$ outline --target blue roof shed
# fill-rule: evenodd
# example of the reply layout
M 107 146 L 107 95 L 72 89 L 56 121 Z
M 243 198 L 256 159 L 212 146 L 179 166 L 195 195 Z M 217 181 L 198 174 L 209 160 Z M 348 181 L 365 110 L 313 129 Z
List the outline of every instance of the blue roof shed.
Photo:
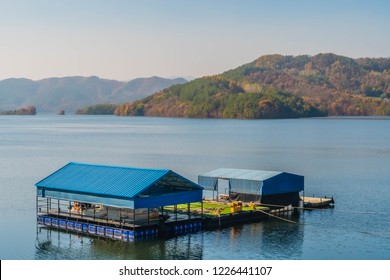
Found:
M 203 188 L 197 184 L 168 169 L 152 169 L 88 164 L 71 162 L 35 184 L 38 196 L 91 203 L 109 205 L 117 207 L 125 207 L 134 209 L 141 208 L 149 208 L 201 201 Z
M 273 171 L 255 170 L 220 168 L 198 176 L 198 183 L 206 189 L 211 190 L 215 189 L 218 179 L 224 179 L 229 180 L 230 190 L 232 192 L 247 193 L 261 195 L 271 195 L 295 192 L 299 192 L 304 190 L 304 176 L 284 172 Z
M 218 191 L 218 180 L 221 179 L 228 180 L 229 186 L 229 194 L 233 200 L 232 193 L 242 194 L 239 199 L 253 201 L 260 201 L 264 203 L 271 203 L 285 205 L 293 202 L 299 199 L 299 192 L 304 190 L 304 176 L 284 172 L 272 171 L 256 170 L 236 169 L 220 168 L 198 176 L 198 184 L 208 190 Z

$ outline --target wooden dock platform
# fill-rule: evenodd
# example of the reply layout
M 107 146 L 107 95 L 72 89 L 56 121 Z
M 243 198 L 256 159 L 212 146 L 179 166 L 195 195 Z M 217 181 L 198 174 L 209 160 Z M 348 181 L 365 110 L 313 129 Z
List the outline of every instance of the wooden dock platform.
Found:
M 333 207 L 334 205 L 334 201 L 333 197 L 329 198 L 325 197 L 310 197 L 302 196 L 299 198 L 303 201 L 303 205 L 304 209 L 317 208 L 322 208 Z

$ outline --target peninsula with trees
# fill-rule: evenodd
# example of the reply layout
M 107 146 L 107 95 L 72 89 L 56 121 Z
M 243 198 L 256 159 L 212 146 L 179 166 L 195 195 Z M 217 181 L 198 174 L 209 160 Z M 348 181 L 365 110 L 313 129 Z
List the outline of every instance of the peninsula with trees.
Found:
M 20 108 L 15 110 L 11 110 L 0 112 L 0 115 L 36 115 L 36 107 L 34 106 L 26 106 L 28 107 Z

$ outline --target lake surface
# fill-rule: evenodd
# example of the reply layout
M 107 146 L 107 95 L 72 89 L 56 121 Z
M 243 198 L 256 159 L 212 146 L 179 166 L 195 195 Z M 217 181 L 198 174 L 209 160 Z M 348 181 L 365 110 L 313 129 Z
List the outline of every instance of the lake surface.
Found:
M 58 115 L 39 115 L 35 116 L 0 116 L 0 213 L 1 221 L 0 244 L 0 259 L 306 259 L 390 259 L 390 118 L 325 118 L 282 120 L 208 120 L 134 117 Z M 305 176 L 305 195 L 334 196 L 337 205 L 332 209 L 305 211 L 292 218 L 299 224 L 293 224 L 278 220 L 272 220 L 214 231 L 206 231 L 165 240 L 156 240 L 126 243 L 83 236 L 37 227 L 35 208 L 35 183 L 71 161 L 102 164 L 171 169 L 196 182 L 198 175 L 220 167 L 285 171 Z

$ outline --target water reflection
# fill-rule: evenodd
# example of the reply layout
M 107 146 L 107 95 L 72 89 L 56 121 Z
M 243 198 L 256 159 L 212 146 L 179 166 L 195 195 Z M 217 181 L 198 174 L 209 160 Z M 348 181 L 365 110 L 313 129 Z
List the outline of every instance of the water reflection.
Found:
M 39 226 L 37 229 L 37 236 L 35 246 L 36 249 L 35 254 L 35 259 L 76 259 L 74 260 L 83 259 L 96 259 L 89 251 L 90 237 L 82 236 L 54 230 L 44 227 Z
M 188 259 L 199 260 L 203 259 L 203 235 L 199 233 L 180 236 L 166 240 L 161 239 L 149 240 L 143 240 L 135 242 L 127 243 L 120 241 L 96 237 L 91 237 L 39 226 L 37 231 L 35 259 L 108 259 L 135 259 L 139 260 L 148 259 Z
M 257 223 L 241 225 L 228 228 L 218 231 L 205 232 L 205 240 L 204 259 L 300 259 L 302 255 L 302 250 L 304 235 L 304 228 L 300 223 L 300 217 L 295 215 L 292 217 L 296 223 L 290 223 L 283 221 L 273 219 Z

